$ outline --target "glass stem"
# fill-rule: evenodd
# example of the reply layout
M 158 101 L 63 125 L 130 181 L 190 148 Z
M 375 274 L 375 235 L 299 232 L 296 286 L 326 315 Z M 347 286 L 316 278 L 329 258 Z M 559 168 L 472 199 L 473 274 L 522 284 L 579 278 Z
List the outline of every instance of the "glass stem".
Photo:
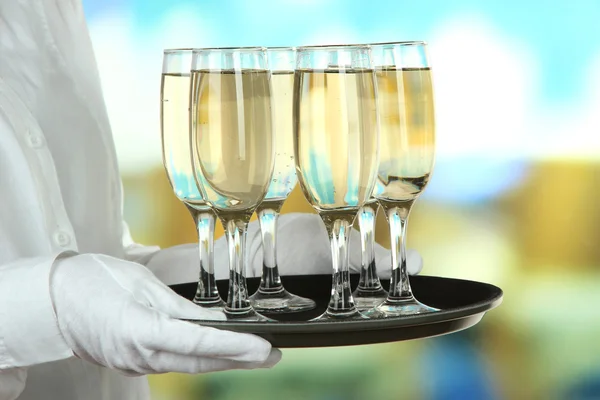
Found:
M 376 203 L 367 204 L 360 209 L 358 215 L 361 238 L 361 270 L 359 283 L 357 289 L 360 291 L 377 291 L 381 290 L 381 286 L 376 269 L 374 245 L 375 243 L 375 236 L 374 232 L 375 224 L 375 220 L 378 204 Z
M 284 291 L 281 281 L 278 269 L 276 249 L 276 239 L 277 223 L 279 214 L 277 210 L 269 208 L 263 208 L 258 211 L 258 216 L 261 232 L 263 251 L 263 264 L 261 280 L 259 288 L 259 292 L 265 294 L 274 294 Z
M 203 305 L 208 305 L 221 302 L 216 283 L 214 272 L 213 243 L 214 236 L 215 215 L 213 211 L 209 209 L 198 209 L 186 204 L 195 221 L 198 237 L 200 267 L 200 271 L 197 289 L 193 302 Z
M 332 293 L 327 313 L 331 315 L 342 315 L 353 314 L 356 310 L 355 304 L 352 296 L 352 292 L 350 284 L 348 256 L 348 247 L 352 223 L 352 219 L 336 219 L 331 225 L 327 227 L 330 239 L 333 265 L 332 288 Z
M 248 297 L 245 274 L 246 276 L 245 266 L 247 227 L 249 222 L 240 220 L 228 219 L 222 221 L 225 231 L 226 238 L 228 243 L 230 276 L 228 297 L 226 304 L 225 311 L 230 313 L 239 314 L 245 313 L 251 311 L 251 306 Z
M 392 259 L 392 269 L 388 301 L 395 301 L 402 302 L 413 298 L 407 270 L 406 255 L 406 231 L 408 219 L 414 200 L 410 200 L 399 204 L 397 203 L 390 207 L 385 207 L 386 213 L 390 228 Z

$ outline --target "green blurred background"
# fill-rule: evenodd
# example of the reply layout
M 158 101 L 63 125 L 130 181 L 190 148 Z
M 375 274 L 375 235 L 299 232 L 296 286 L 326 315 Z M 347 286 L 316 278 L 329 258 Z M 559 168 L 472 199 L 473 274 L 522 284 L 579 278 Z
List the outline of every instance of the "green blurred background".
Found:
M 166 247 L 196 240 L 190 215 L 173 195 L 161 165 L 158 115 L 161 50 L 167 47 L 282 45 L 422 39 L 429 41 L 435 81 L 438 128 L 437 165 L 426 193 L 416 204 L 409 227 L 409 246 L 418 249 L 424 258 L 424 274 L 491 282 L 505 290 L 504 302 L 475 327 L 456 334 L 425 340 L 366 346 L 318 349 L 284 350 L 283 361 L 272 370 L 216 373 L 196 376 L 169 374 L 150 377 L 154 400 L 224 399 L 453 399 L 600 399 L 600 209 L 596 197 L 600 192 L 600 3 L 596 0 L 533 0 L 527 1 L 425 0 L 421 1 L 261 0 L 200 1 L 84 0 L 112 122 L 125 186 L 127 219 L 138 242 Z M 297 187 L 282 211 L 312 211 Z M 386 222 L 378 216 L 377 241 L 389 246 Z

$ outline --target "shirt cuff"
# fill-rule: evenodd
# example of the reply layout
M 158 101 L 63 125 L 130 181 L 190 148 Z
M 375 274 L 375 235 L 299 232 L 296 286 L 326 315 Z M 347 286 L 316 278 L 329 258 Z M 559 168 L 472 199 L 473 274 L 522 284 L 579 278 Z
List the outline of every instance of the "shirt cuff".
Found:
M 73 255 L 73 252 L 63 252 L 50 257 L 46 257 L 22 259 L 0 267 L 0 369 L 4 369 L 29 366 L 68 358 L 73 356 L 73 352 L 66 343 L 59 329 L 50 294 L 50 274 L 55 260 Z

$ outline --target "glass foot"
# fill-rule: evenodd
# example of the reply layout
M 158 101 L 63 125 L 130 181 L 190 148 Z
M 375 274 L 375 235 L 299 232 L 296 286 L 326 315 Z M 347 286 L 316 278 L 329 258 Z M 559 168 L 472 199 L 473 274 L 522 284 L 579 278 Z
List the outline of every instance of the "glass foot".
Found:
M 193 301 L 195 304 L 201 307 L 219 310 L 223 310 L 226 304 L 219 296 L 218 298 L 208 299 L 204 299 L 194 298 Z
M 387 299 L 388 295 L 387 291 L 380 287 L 379 289 L 373 289 L 375 290 L 358 288 L 353 292 L 353 298 L 356 306 L 359 311 L 364 311 L 372 309 L 380 305 Z
M 380 319 L 428 313 L 440 311 L 439 309 L 433 308 L 421 303 L 414 298 L 409 298 L 405 300 L 392 300 L 386 299 L 383 303 L 371 310 L 364 312 L 365 317 L 372 319 Z
M 234 311 L 224 308 L 224 313 L 228 321 L 239 322 L 276 322 L 275 320 L 271 319 L 260 314 L 251 308 L 247 310 Z
M 315 308 L 316 304 L 313 300 L 292 294 L 284 289 L 278 292 L 272 293 L 259 290 L 249 298 L 253 307 L 257 312 L 274 313 L 290 313 L 310 310 Z
M 310 322 L 337 322 L 341 321 L 364 320 L 368 319 L 355 308 L 351 310 L 343 312 L 338 311 L 334 311 L 328 310 L 320 316 L 310 320 Z

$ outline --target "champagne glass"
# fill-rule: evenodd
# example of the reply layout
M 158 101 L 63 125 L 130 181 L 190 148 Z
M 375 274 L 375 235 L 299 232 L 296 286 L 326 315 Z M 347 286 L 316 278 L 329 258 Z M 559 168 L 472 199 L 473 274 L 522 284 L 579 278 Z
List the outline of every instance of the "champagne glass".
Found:
M 369 310 L 379 305 L 384 302 L 388 295 L 387 291 L 383 287 L 380 282 L 377 272 L 375 257 L 375 227 L 376 217 L 379 206 L 376 198 L 372 198 L 358 211 L 358 221 L 361 237 L 361 269 L 359 283 L 353 294 L 357 308 L 361 311 Z M 375 190 L 377 192 L 377 184 Z
M 194 124 L 192 135 L 193 164 L 196 178 L 201 191 L 223 224 L 229 248 L 229 266 L 230 272 L 228 296 L 224 310 L 228 319 L 248 321 L 263 321 L 268 320 L 255 311 L 249 301 L 245 276 L 246 266 L 246 240 L 248 223 L 253 213 L 265 196 L 273 175 L 274 157 L 274 146 L 272 130 L 271 97 L 271 74 L 268 68 L 266 49 L 259 47 L 246 48 L 227 48 L 197 49 L 193 51 L 192 81 Z
M 161 127 L 163 162 L 169 181 L 176 196 L 187 208 L 194 219 L 198 234 L 200 266 L 200 274 L 197 290 L 193 301 L 200 306 L 214 308 L 222 308 L 225 304 L 220 297 L 216 285 L 214 274 L 213 255 L 213 244 L 215 216 L 209 204 L 206 203 L 197 186 L 193 171 L 190 147 L 190 134 L 191 124 L 189 111 L 190 107 L 190 74 L 192 55 L 192 49 L 172 49 L 164 51 L 161 85 Z
M 295 59 L 295 48 L 291 47 L 267 48 L 269 68 L 272 74 L 271 78 L 272 86 L 273 128 L 275 140 L 275 155 L 274 172 L 266 196 L 256 210 L 260 224 L 263 252 L 263 265 L 260 285 L 257 291 L 249 298 L 255 310 L 259 312 L 280 313 L 304 311 L 312 309 L 316 307 L 315 301 L 289 293 L 282 284 L 279 274 L 276 251 L 276 234 L 279 212 L 283 204 L 297 183 L 297 177 L 295 172 L 293 140 L 293 98 Z
M 381 147 L 378 179 L 384 189 L 375 193 L 385 213 L 390 227 L 392 250 L 392 271 L 388 298 L 380 305 L 366 314 L 369 318 L 383 318 L 437 311 L 437 309 L 426 306 L 415 299 L 410 286 L 406 263 L 406 234 L 408 218 L 413 205 L 428 183 L 434 165 L 435 145 L 435 130 L 434 105 L 431 74 L 426 45 L 422 42 L 404 42 L 400 43 L 384 43 L 371 45 L 373 61 L 376 73 L 378 96 Z
M 329 234 L 333 264 L 332 294 L 326 312 L 315 320 L 319 321 L 362 318 L 355 305 L 349 279 L 348 245 L 352 224 L 359 210 L 371 197 L 377 174 L 378 158 L 378 133 L 375 80 L 370 58 L 369 46 L 340 45 L 336 46 L 311 46 L 298 48 L 294 92 L 294 131 L 296 168 L 300 184 L 306 199 L 320 215 Z

